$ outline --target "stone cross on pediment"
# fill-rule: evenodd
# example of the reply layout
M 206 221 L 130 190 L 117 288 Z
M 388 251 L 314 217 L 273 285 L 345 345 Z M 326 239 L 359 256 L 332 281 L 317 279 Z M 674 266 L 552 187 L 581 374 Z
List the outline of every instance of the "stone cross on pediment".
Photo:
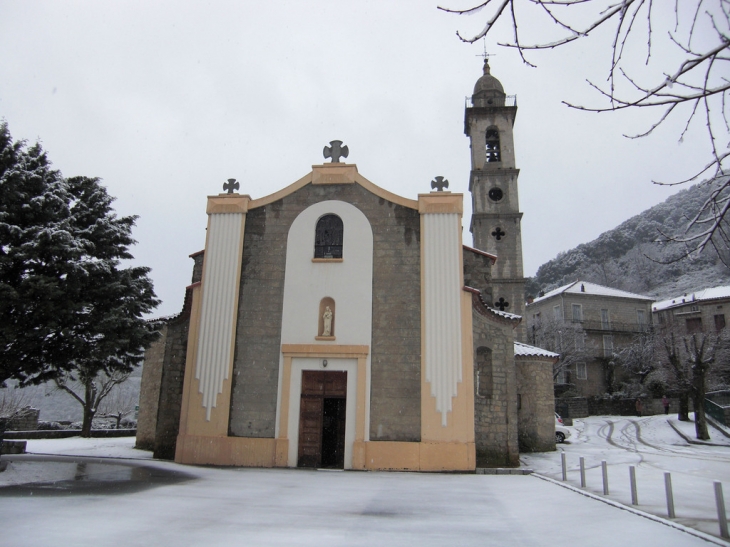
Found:
M 233 178 L 229 179 L 228 178 L 228 182 L 223 184 L 223 189 L 229 194 L 235 193 L 234 192 L 234 190 L 238 190 L 240 188 L 240 184 Z
M 347 146 L 342 146 L 342 141 L 338 140 L 330 141 L 330 146 L 325 146 L 323 151 L 324 159 L 331 158 L 331 163 L 340 163 L 340 157 L 347 158 L 349 154 L 349 150 Z
M 449 187 L 449 181 L 442 176 L 436 176 L 434 180 L 431 183 L 431 188 L 436 190 L 440 192 Z

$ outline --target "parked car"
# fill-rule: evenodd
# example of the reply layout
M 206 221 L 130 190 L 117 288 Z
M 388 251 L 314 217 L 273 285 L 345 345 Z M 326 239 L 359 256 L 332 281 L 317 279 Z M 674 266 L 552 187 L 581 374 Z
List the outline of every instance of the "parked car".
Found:
M 555 431 L 556 443 L 562 443 L 572 435 L 569 429 L 563 426 L 563 421 L 561 417 L 555 412 Z

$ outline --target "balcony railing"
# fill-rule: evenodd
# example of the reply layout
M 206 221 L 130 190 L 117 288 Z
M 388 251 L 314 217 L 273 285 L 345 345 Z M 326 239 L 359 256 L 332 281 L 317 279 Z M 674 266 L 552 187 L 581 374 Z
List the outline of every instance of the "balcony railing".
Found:
M 581 324 L 584 330 L 611 332 L 622 332 L 635 333 L 650 332 L 652 328 L 652 324 L 628 323 L 618 322 L 612 321 L 608 323 L 598 320 L 586 320 L 582 321 L 575 321 L 573 322 Z
M 488 106 L 499 106 L 512 107 L 516 106 L 516 95 L 506 95 L 503 101 L 495 98 L 493 104 L 489 104 Z M 465 107 L 470 108 L 476 106 L 473 101 L 473 97 L 467 96 L 465 99 Z

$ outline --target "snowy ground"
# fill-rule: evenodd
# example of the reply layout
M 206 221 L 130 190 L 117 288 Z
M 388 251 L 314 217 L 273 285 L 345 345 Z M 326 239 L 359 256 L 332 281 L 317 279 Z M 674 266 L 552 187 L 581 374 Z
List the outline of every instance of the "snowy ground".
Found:
M 241 469 L 183 466 L 151 459 L 149 453 L 135 450 L 131 438 L 103 439 L 29 440 L 29 455 L 13 457 L 7 470 L 0 474 L 0 545 L 18 547 L 125 545 L 185 546 L 344 546 L 430 545 L 489 546 L 612 546 L 629 541 L 640 545 L 687 546 L 727 545 L 723 542 L 628 510 L 535 476 L 382 473 Z M 611 498 L 628 504 L 622 493 L 622 482 L 628 483 L 627 464 L 639 463 L 639 510 L 661 512 L 661 503 L 652 501 L 651 476 L 660 476 L 663 466 L 672 467 L 679 523 L 716 519 L 710 482 L 729 478 L 730 447 L 687 446 L 673 430 L 665 431 L 665 417 L 638 419 L 642 440 L 659 448 L 651 448 L 632 438 L 630 420 L 614 417 L 599 417 L 577 422 L 571 444 L 562 445 L 570 461 L 583 454 L 589 465 L 589 491 L 600 492 L 600 460 L 610 458 Z M 525 457 L 526 463 L 548 476 L 560 477 L 560 457 L 558 452 Z M 690 494 L 684 485 L 710 485 L 709 497 L 712 507 L 703 505 L 704 494 Z M 570 484 L 577 485 L 577 472 L 570 470 Z M 705 531 L 717 537 L 717 522 Z M 615 422 L 610 437 L 607 422 Z M 688 517 L 690 509 L 701 514 Z
M 611 416 L 596 416 L 574 421 L 571 439 L 558 447 L 558 452 L 527 455 L 521 457 L 523 464 L 548 477 L 562 480 L 561 451 L 566 453 L 569 485 L 580 487 L 579 457 L 584 457 L 586 470 L 586 491 L 630 506 L 631 500 L 629 466 L 636 466 L 638 509 L 656 515 L 667 516 L 664 472 L 671 473 L 676 517 L 675 521 L 718 537 L 719 531 L 713 481 L 723 482 L 726 508 L 730 510 L 730 440 L 715 429 L 710 428 L 711 443 L 719 446 L 689 444 L 670 426 L 669 421 L 690 439 L 695 440 L 694 423 L 679 422 L 674 414 L 640 418 Z M 601 460 L 607 460 L 609 495 L 603 496 L 603 489 Z

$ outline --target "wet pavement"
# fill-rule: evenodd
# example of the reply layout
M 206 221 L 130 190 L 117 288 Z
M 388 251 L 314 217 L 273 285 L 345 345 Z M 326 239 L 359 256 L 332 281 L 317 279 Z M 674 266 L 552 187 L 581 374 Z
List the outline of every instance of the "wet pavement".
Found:
M 8 464 L 6 469 L 0 476 L 0 497 L 91 495 L 112 495 L 133 493 L 158 487 L 177 484 L 196 479 L 194 475 L 180 471 L 147 465 L 142 461 L 138 462 L 96 457 L 19 455 L 17 456 L 3 456 L 2 461 Z

